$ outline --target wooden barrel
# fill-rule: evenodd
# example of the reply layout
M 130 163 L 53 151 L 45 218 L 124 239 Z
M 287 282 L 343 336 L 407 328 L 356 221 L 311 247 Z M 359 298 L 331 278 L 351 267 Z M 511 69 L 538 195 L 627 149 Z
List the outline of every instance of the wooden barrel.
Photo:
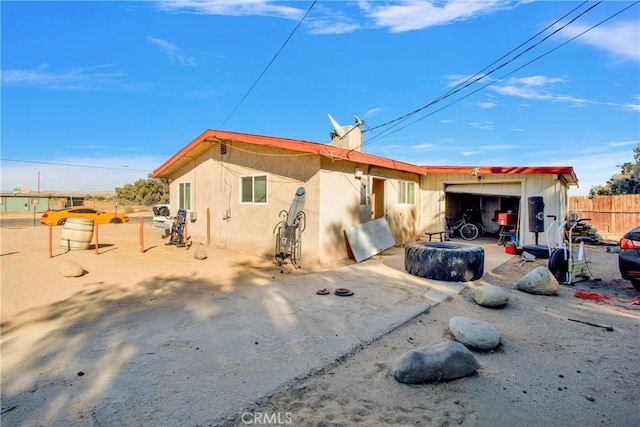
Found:
M 93 236 L 94 222 L 93 220 L 69 218 L 65 223 L 60 238 L 60 249 L 67 251 L 84 250 L 88 249 Z

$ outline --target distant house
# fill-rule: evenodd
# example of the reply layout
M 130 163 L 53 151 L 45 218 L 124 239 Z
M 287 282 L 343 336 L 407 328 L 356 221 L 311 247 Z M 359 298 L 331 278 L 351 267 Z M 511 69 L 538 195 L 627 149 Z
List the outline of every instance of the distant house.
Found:
M 278 221 L 280 212 L 288 209 L 296 191 L 301 186 L 306 189 L 305 211 L 307 222 L 302 239 L 304 261 L 323 263 L 346 258 L 349 254 L 344 232 L 347 228 L 379 218 L 386 218 L 396 244 L 400 245 L 416 240 L 423 232 L 443 230 L 446 217 L 456 218 L 464 212 L 475 217 L 490 231 L 497 231 L 496 213 L 509 211 L 517 214 L 518 236 L 520 243 L 534 243 L 534 234 L 527 231 L 528 197 L 543 197 L 545 215 L 565 216 L 568 202 L 568 186 L 578 184 L 572 167 L 454 167 L 418 166 L 361 152 L 361 133 L 359 127 L 349 127 L 346 137 L 334 136 L 331 145 L 289 139 L 213 130 L 208 130 L 188 144 L 154 171 L 154 177 L 170 179 L 171 208 L 189 211 L 187 229 L 192 240 L 221 247 L 267 255 L 274 254 L 274 228 Z
M 8 192 L 0 194 L 0 212 L 34 212 L 41 213 L 49 208 L 50 196 L 48 195 L 26 192 Z

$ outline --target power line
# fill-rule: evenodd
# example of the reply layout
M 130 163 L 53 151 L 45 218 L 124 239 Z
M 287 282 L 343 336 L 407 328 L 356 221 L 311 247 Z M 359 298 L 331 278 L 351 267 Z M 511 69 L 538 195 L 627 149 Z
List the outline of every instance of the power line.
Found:
M 590 0 L 585 0 L 584 2 L 567 13 L 521 44 L 470 77 L 434 100 L 423 106 L 409 113 L 369 129 L 369 131 L 392 124 L 396 122 L 403 121 L 434 104 L 441 101 L 475 83 L 485 78 L 495 71 L 499 68 L 508 64 L 513 61 L 527 51 L 531 49 L 550 37 L 548 36 L 540 42 L 521 53 L 517 56 L 488 72 L 480 76 L 480 74 L 498 62 L 515 52 L 571 14 L 586 4 Z M 579 17 L 602 2 L 599 2 L 577 17 Z
M 541 55 L 529 61 L 517 68 L 502 76 L 467 94 L 460 98 L 455 100 L 428 114 L 423 116 L 416 120 L 390 133 L 395 133 L 409 126 L 435 114 L 449 107 L 490 86 L 535 62 L 540 59 L 559 49 L 565 45 L 582 36 L 588 32 L 610 20 L 640 2 L 639 0 L 610 16 L 606 18 L 589 28 Z
M 0 161 L 16 162 L 25 163 L 38 164 L 42 164 L 60 166 L 76 167 L 85 168 L 110 169 L 117 170 L 125 170 L 145 172 L 150 172 L 149 170 L 137 169 L 127 167 L 129 166 L 113 167 L 106 166 L 88 165 L 74 164 L 54 162 L 41 161 L 37 161 L 17 159 L 13 159 L 1 158 Z
M 286 39 L 273 57 L 239 102 L 232 111 L 222 123 L 218 129 L 223 129 L 228 120 L 230 119 L 240 106 L 246 99 L 264 75 L 284 48 L 310 12 L 318 0 L 314 0 L 306 12 Z

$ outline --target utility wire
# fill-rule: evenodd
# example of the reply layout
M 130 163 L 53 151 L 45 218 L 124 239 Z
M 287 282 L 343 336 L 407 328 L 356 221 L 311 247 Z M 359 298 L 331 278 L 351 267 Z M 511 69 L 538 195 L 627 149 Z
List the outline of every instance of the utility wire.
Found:
M 524 68 L 555 51 L 559 49 L 565 45 L 582 36 L 588 32 L 610 20 L 634 6 L 640 2 L 639 0 L 594 25 L 559 45 L 537 57 L 520 66 L 506 74 L 492 81 L 456 100 L 449 103 L 436 110 L 431 112 L 408 124 L 389 133 L 392 134 L 397 132 L 409 126 L 435 114 L 443 110 L 490 86 Z
M 109 169 L 120 170 L 125 170 L 147 172 L 151 172 L 148 170 L 128 168 L 127 166 L 117 167 L 90 165 L 73 164 L 65 163 L 52 162 L 42 161 L 34 161 L 17 159 L 13 159 L 1 158 L 0 161 L 16 162 L 38 164 L 42 164 L 60 166 L 78 167 L 85 168 Z
M 374 130 L 408 118 L 436 103 L 454 94 L 476 82 L 483 79 L 488 76 L 498 68 L 480 76 L 480 74 L 503 59 L 515 52 L 559 22 L 567 17 L 586 4 L 590 0 L 585 0 L 585 1 L 560 18 L 555 21 L 533 36 L 513 49 L 509 52 L 485 67 L 484 68 L 451 89 L 444 94 L 422 107 L 402 116 L 369 129 L 370 130 Z M 592 6 L 589 10 L 601 3 L 599 1 L 596 5 Z M 505 65 L 514 60 L 513 59 L 503 64 Z
M 308 15 L 318 0 L 314 0 L 306 12 L 273 57 L 239 102 L 232 111 L 220 125 L 219 129 L 223 129 L 228 120 L 230 119 L 240 106 L 246 99 L 276 59 L 297 30 Z
M 395 123 L 392 127 L 368 141 L 367 144 L 371 143 L 390 131 L 401 123 L 423 110 L 465 89 L 475 83 L 489 76 L 493 73 L 513 62 L 529 51 L 538 46 L 568 26 L 600 4 L 602 1 L 595 4 L 575 17 L 566 24 L 560 27 L 533 45 L 518 54 L 509 60 L 499 65 L 483 75 L 479 76 L 482 72 L 519 49 L 546 31 L 587 3 L 587 0 L 579 6 L 575 8 L 520 45 L 485 68 L 439 97 L 422 107 L 402 116 L 370 129 L 371 130 L 375 129 Z M 466 96 L 459 100 L 468 97 Z

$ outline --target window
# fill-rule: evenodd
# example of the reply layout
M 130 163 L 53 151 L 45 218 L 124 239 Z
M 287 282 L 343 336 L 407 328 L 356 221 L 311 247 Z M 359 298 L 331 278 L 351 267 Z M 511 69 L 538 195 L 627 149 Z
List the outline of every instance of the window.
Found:
M 398 204 L 415 204 L 415 183 L 413 182 L 402 181 L 398 181 Z
M 263 204 L 267 203 L 267 175 L 261 175 L 259 176 L 249 176 L 241 177 L 241 203 L 250 204 L 250 203 Z
M 191 182 L 182 182 L 178 184 L 178 209 L 191 210 Z

